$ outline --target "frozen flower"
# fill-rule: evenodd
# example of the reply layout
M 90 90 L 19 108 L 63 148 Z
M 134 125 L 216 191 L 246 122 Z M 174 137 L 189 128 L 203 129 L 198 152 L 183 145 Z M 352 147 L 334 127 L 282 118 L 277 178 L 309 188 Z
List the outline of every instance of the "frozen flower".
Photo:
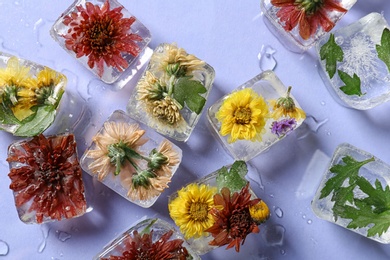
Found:
M 210 210 L 210 214 L 214 217 L 214 224 L 205 231 L 210 232 L 214 239 L 209 244 L 213 246 L 222 246 L 228 244 L 227 249 L 234 247 L 238 253 L 240 249 L 240 245 L 244 244 L 247 235 L 251 233 L 258 233 L 259 229 L 256 222 L 251 216 L 249 208 L 259 203 L 260 199 L 255 199 L 251 200 L 251 195 L 249 191 L 249 183 L 239 192 L 235 192 L 232 196 L 229 189 L 225 187 L 221 190 L 221 194 L 214 195 L 214 207 Z
M 262 135 L 265 131 L 265 126 L 269 113 L 268 107 L 263 97 L 259 96 L 256 92 L 249 88 L 246 88 L 232 93 L 224 100 L 219 110 L 216 114 L 216 118 L 221 122 L 221 127 L 220 132 L 222 136 L 229 135 L 228 142 L 232 143 L 238 140 L 244 140 L 259 141 L 262 139 Z
M 145 130 L 140 129 L 138 124 L 129 124 L 122 122 L 117 123 L 115 122 L 107 122 L 103 125 L 104 129 L 102 133 L 95 136 L 92 139 L 96 146 L 94 150 L 89 150 L 85 156 L 94 160 L 88 166 L 92 173 L 97 174 L 99 180 L 103 180 L 109 173 L 113 173 L 118 174 L 122 172 L 130 172 L 133 168 L 129 161 L 124 159 L 125 155 L 124 149 L 129 149 L 136 151 L 138 147 L 144 144 L 148 140 L 142 138 L 145 132 Z
M 271 132 L 279 137 L 283 137 L 283 136 L 287 135 L 293 131 L 297 124 L 295 118 L 286 118 L 279 121 L 274 121 L 271 126 Z
M 186 248 L 181 245 L 185 242 L 181 239 L 170 239 L 174 231 L 170 230 L 162 235 L 157 241 L 153 242 L 154 237 L 153 230 L 150 231 L 150 233 L 139 233 L 135 230 L 132 235 L 132 237 L 128 237 L 124 242 L 123 251 L 120 256 L 116 256 L 112 255 L 107 258 L 102 258 L 102 260 L 120 260 L 139 259 L 158 260 L 169 259 L 186 260 L 189 254 Z
M 329 32 L 336 24 L 331 19 L 332 14 L 330 13 L 335 11 L 343 13 L 348 11 L 340 5 L 340 0 L 271 0 L 271 4 L 281 8 L 277 11 L 277 15 L 283 24 L 283 28 L 287 31 L 291 31 L 297 26 L 299 26 L 299 35 L 305 40 L 309 39 L 313 35 L 315 34 L 318 28 L 322 27 L 325 32 Z
M 30 73 L 30 67 L 24 66 L 19 62 L 18 58 L 13 56 L 8 60 L 6 69 L 0 69 L 0 103 L 2 103 L 3 107 L 11 109 L 12 113 L 18 120 L 22 120 L 29 116 L 34 113 L 30 108 L 36 104 L 35 93 L 32 89 L 34 85 L 34 81 Z
M 11 181 L 10 188 L 15 192 L 15 203 L 18 208 L 24 205 L 29 205 L 26 214 L 36 211 L 36 222 L 41 223 L 46 219 L 60 220 L 63 218 L 71 218 L 85 213 L 86 207 L 86 203 L 84 195 L 84 187 L 82 179 L 82 171 L 79 165 L 76 153 L 76 145 L 73 135 L 60 136 L 47 138 L 41 135 L 35 137 L 30 141 L 21 142 L 20 147 L 11 145 L 7 161 L 17 166 L 11 168 L 9 175 Z
M 167 94 L 167 89 L 164 83 L 162 82 L 149 71 L 146 71 L 145 75 L 141 78 L 137 85 L 137 90 L 138 100 L 142 100 L 146 102 L 150 101 L 159 100 L 163 99 Z
M 153 101 L 153 102 L 149 104 L 149 108 L 147 109 L 151 110 L 151 113 L 156 120 L 160 121 L 160 124 L 163 129 L 165 125 L 176 126 L 182 128 L 185 122 L 180 112 L 180 108 L 175 101 L 175 100 L 168 96 L 167 95 L 164 99 Z
M 127 18 L 123 18 L 122 10 L 122 6 L 110 10 L 110 5 L 108 0 L 106 0 L 102 6 L 100 7 L 87 1 L 84 8 L 82 5 L 76 7 L 77 11 L 65 16 L 63 22 L 68 28 L 68 32 L 64 35 L 66 48 L 74 52 L 77 58 L 84 56 L 88 56 L 88 66 L 93 69 L 96 65 L 99 77 L 102 77 L 104 70 L 104 66 L 113 67 L 121 72 L 128 67 L 128 63 L 122 56 L 129 54 L 135 57 L 139 54 L 140 48 L 137 43 L 143 40 L 141 36 L 130 32 L 131 27 L 136 20 L 134 17 Z
M 189 54 L 183 49 L 176 46 L 176 44 L 164 44 L 162 52 L 155 52 L 150 61 L 150 65 L 152 70 L 156 70 L 165 71 L 169 75 L 174 75 L 177 77 L 181 77 L 187 75 L 191 75 L 191 73 L 202 68 L 206 63 L 193 55 Z
M 66 77 L 62 74 L 55 71 L 47 67 L 46 66 L 43 70 L 39 71 L 32 87 L 35 93 L 38 104 L 48 104 L 55 105 L 58 101 L 62 94 L 57 92 L 60 90 L 55 87 L 62 82 L 66 82 Z M 65 83 L 61 86 L 64 87 Z
M 292 88 L 293 87 L 288 87 L 287 93 L 285 97 L 281 97 L 277 100 L 270 100 L 269 102 L 271 105 L 273 110 L 272 114 L 272 118 L 277 119 L 278 119 L 283 116 L 286 117 L 295 118 L 296 120 L 305 119 L 306 115 L 304 111 L 300 108 L 296 106 L 294 100 L 290 97 L 290 93 Z
M 204 184 L 200 185 L 193 183 L 179 190 L 176 198 L 168 203 L 169 214 L 184 235 L 186 239 L 193 238 L 191 237 L 197 238 L 204 235 L 206 229 L 212 226 L 214 222 L 213 218 L 209 212 L 214 205 L 213 196 L 217 191 L 217 187 L 210 187 Z
M 257 224 L 260 224 L 264 222 L 269 218 L 270 214 L 270 213 L 269 209 L 266 203 L 262 200 L 261 201 L 254 205 L 249 207 L 249 211 L 252 218 Z
M 171 180 L 171 177 L 163 176 L 156 176 L 153 172 L 147 171 L 143 171 L 139 173 L 134 173 L 130 175 L 125 174 L 121 176 L 121 180 L 122 186 L 128 189 L 127 196 L 133 200 L 149 200 L 161 194 L 165 189 L 169 187 L 168 184 Z
M 160 169 L 156 172 L 158 176 L 170 176 L 172 171 L 171 168 L 179 164 L 181 160 L 180 155 L 173 149 L 172 144 L 172 143 L 167 140 L 165 140 L 159 145 L 158 152 L 160 153 L 166 157 L 167 159 L 166 163 L 162 164 Z

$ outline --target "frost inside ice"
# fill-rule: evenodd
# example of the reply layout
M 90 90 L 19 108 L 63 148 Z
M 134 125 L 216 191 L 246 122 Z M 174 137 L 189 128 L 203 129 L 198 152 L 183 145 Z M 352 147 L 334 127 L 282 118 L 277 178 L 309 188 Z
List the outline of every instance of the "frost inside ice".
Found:
M 351 76 L 355 74 L 360 78 L 363 85 L 369 87 L 370 80 L 381 80 L 379 71 L 382 69 L 383 65 L 378 57 L 374 42 L 371 39 L 371 37 L 361 32 L 358 32 L 348 40 L 344 41 L 343 45 L 344 59 L 339 69 L 347 73 Z

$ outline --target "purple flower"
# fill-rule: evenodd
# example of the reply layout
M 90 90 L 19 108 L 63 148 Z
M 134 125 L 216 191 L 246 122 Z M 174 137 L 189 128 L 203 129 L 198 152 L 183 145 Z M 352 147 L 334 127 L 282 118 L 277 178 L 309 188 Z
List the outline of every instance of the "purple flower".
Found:
M 296 127 L 297 123 L 295 119 L 296 118 L 286 118 L 288 119 L 283 119 L 279 121 L 274 121 L 271 126 L 271 132 L 279 137 L 282 137 L 289 134 Z

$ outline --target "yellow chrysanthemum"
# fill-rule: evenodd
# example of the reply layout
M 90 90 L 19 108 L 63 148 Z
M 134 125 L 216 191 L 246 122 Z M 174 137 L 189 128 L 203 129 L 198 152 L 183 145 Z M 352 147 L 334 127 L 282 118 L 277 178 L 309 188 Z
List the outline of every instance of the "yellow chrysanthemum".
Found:
M 0 94 L 2 94 L 4 99 L 8 99 L 12 104 L 11 108 L 15 117 L 20 120 L 22 120 L 27 117 L 33 113 L 30 109 L 35 103 L 34 92 L 30 89 L 34 85 L 34 81 L 31 76 L 29 67 L 21 65 L 18 58 L 13 56 L 8 60 L 6 68 L 0 70 Z
M 257 222 L 258 223 L 262 223 L 266 221 L 269 218 L 270 214 L 269 208 L 265 202 L 261 200 L 260 202 L 254 205 L 249 207 L 250 214 L 253 220 Z
M 213 217 L 209 212 L 214 205 L 213 195 L 217 192 L 217 188 L 202 184 L 200 185 L 192 183 L 178 191 L 178 196 L 168 204 L 169 212 L 171 217 L 184 235 L 186 239 L 193 238 L 197 238 L 204 235 L 204 231 L 213 225 L 214 221 Z
M 272 107 L 273 111 L 271 117 L 276 120 L 284 116 L 284 117 L 295 118 L 297 121 L 301 119 L 305 119 L 306 115 L 304 111 L 300 108 L 296 106 L 294 101 L 290 96 L 290 92 L 292 88 L 291 86 L 290 86 L 287 91 L 286 97 L 282 97 L 277 100 L 270 100 L 269 102 Z
M 0 69 L 0 87 L 3 88 L 7 86 L 30 87 L 33 83 L 33 80 L 30 74 L 30 68 L 26 66 L 21 65 L 17 57 L 14 56 L 8 59 L 7 66 L 5 69 Z
M 234 92 L 228 96 L 223 102 L 219 110 L 216 114 L 216 118 L 221 122 L 221 127 L 220 132 L 222 136 L 230 135 L 228 139 L 229 144 L 239 140 L 243 140 L 260 141 L 265 130 L 266 121 L 269 116 L 269 109 L 263 97 L 259 96 L 255 91 L 249 88 L 248 88 Z

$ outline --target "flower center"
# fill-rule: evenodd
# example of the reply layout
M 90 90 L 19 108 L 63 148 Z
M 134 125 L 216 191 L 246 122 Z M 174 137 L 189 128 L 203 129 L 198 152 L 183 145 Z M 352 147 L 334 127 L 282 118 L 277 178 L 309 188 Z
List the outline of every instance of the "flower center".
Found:
M 190 213 L 193 220 L 200 221 L 204 221 L 206 218 L 207 220 L 208 212 L 208 206 L 206 203 L 198 202 L 193 202 L 190 207 Z
M 112 24 L 111 18 L 110 20 L 109 17 L 102 17 L 101 19 L 97 19 L 90 24 L 86 26 L 86 39 L 89 43 L 90 48 L 96 53 L 105 54 L 110 51 L 110 47 L 113 43 L 115 35 L 115 28 Z
M 247 234 L 251 233 L 250 232 L 250 228 L 252 223 L 252 219 L 251 217 L 248 209 L 244 209 L 246 210 L 241 210 L 234 212 L 233 213 L 231 217 L 229 218 L 230 226 L 230 233 L 233 238 L 239 237 L 241 238 L 245 238 Z
M 249 124 L 251 120 L 251 114 L 252 116 L 251 109 L 247 107 L 239 107 L 234 113 L 235 120 L 237 124 L 241 124 L 246 125 L 244 124 Z
M 301 8 L 303 8 L 304 9 L 306 14 L 309 15 L 311 15 L 317 12 L 318 10 L 322 8 L 324 0 L 295 0 L 295 4 Z

